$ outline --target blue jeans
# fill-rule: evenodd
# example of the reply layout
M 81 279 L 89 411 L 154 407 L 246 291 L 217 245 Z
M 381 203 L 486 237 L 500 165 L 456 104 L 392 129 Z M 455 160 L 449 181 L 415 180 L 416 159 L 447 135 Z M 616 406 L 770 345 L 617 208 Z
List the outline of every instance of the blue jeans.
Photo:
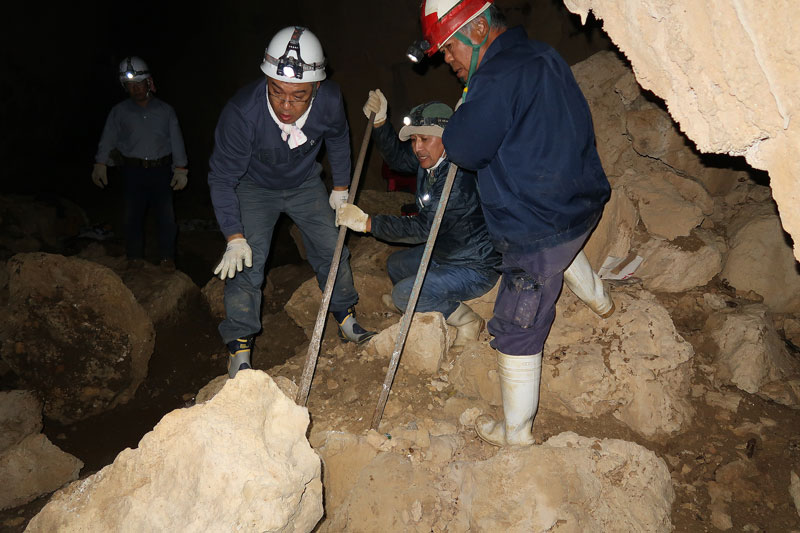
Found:
M 171 175 L 171 168 L 168 165 L 154 168 L 122 167 L 125 184 L 124 202 L 125 206 L 124 227 L 127 258 L 132 259 L 144 258 L 145 219 L 148 207 L 152 207 L 155 213 L 158 231 L 158 251 L 160 259 L 174 259 L 177 230 L 173 207 L 173 192 L 170 185 Z
M 501 266 L 502 278 L 495 304 L 493 318 L 487 323 L 487 328 L 494 338 L 491 343 L 492 347 L 507 355 L 532 355 L 541 352 L 555 317 L 555 306 L 561 291 L 563 282 L 563 274 L 583 246 L 591 231 L 575 239 L 545 250 L 529 253 L 504 253 Z
M 320 289 L 324 290 L 338 236 L 338 228 L 334 226 L 335 212 L 329 207 L 327 190 L 318 176 L 313 176 L 297 188 L 282 190 L 266 189 L 246 177 L 241 180 L 236 190 L 245 237 L 253 253 L 253 266 L 237 273 L 233 278 L 226 281 L 224 296 L 226 318 L 218 327 L 224 343 L 228 343 L 238 338 L 257 334 L 261 329 L 260 313 L 265 269 L 275 224 L 281 212 L 288 214 L 301 232 L 308 260 L 314 270 Z M 358 295 L 354 286 L 349 261 L 349 250 L 344 246 L 330 303 L 330 311 L 343 311 L 358 302 Z
M 458 307 L 461 302 L 481 296 L 493 288 L 500 274 L 492 269 L 483 270 L 454 265 L 441 265 L 431 260 L 420 291 L 415 310 L 419 312 L 439 311 L 447 318 Z M 425 245 L 420 245 L 413 248 L 402 250 L 394 253 L 388 258 L 387 265 L 388 274 L 394 286 L 392 293 L 392 301 L 400 310 L 405 311 L 413 287 L 417 271 L 424 252 Z

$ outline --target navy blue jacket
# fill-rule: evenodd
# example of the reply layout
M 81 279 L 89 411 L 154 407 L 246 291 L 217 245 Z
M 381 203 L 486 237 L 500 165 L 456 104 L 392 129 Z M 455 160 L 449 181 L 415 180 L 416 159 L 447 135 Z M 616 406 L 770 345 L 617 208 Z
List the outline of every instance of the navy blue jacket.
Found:
M 266 77 L 241 88 L 222 110 L 215 132 L 215 145 L 210 159 L 208 180 L 212 201 L 220 228 L 226 237 L 236 233 L 243 233 L 238 202 L 235 189 L 240 179 L 246 175 L 265 188 L 283 190 L 297 187 L 308 179 L 320 174 L 322 167 L 316 159 L 324 139 L 334 186 L 349 186 L 351 173 L 349 131 L 339 86 L 329 79 L 321 83 L 302 131 L 309 140 L 292 150 L 281 137 L 281 131 L 269 113 L 266 92 Z
M 401 143 L 392 125 L 388 122 L 373 131 L 373 137 L 380 152 L 389 167 L 398 172 L 417 173 L 416 203 L 418 208 L 417 216 L 400 216 L 378 215 L 372 217 L 371 232 L 377 238 L 391 242 L 417 244 L 426 242 L 432 225 L 451 163 L 445 159 L 431 174 L 420 166 L 409 142 Z M 479 204 L 474 173 L 458 169 L 432 252 L 432 260 L 441 265 L 460 265 L 484 272 L 492 271 L 500 262 L 500 255 L 493 249 Z
M 501 252 L 531 252 L 549 248 L 577 238 L 595 226 L 610 195 L 610 188 L 597 153 L 590 109 L 569 67 L 553 48 L 541 42 L 529 40 L 523 29 L 513 28 L 501 33 L 489 47 L 471 80 L 465 101 L 450 119 L 442 138 L 449 158 L 460 166 L 477 170 L 480 196 L 489 231 L 496 249 Z

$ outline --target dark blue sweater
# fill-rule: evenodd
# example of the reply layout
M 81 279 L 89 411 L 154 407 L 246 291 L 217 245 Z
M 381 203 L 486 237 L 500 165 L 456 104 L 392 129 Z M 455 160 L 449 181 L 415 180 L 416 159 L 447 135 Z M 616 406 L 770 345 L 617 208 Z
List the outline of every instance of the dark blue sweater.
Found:
M 576 238 L 594 227 L 610 194 L 610 188 L 595 147 L 595 139 L 589 107 L 569 67 L 553 48 L 541 42 L 529 40 L 521 27 L 504 31 L 489 47 L 471 80 L 466 99 L 450 119 L 442 138 L 449 158 L 462 167 L 477 170 L 480 196 L 489 231 L 496 249 L 501 252 L 530 252 L 549 248 Z
M 280 130 L 269 113 L 266 92 L 266 77 L 241 88 L 222 110 L 215 132 L 215 145 L 210 159 L 208 180 L 212 201 L 220 228 L 225 236 L 243 232 L 235 189 L 240 179 L 246 175 L 265 188 L 283 190 L 297 187 L 308 179 L 320 174 L 322 167 L 316 159 L 324 139 L 331 168 L 334 186 L 349 186 L 351 173 L 349 131 L 339 86 L 329 79 L 321 83 L 302 131 L 309 140 L 292 150 L 282 138 Z
M 409 142 L 400 142 L 392 125 L 388 122 L 373 131 L 373 137 L 380 152 L 389 167 L 398 172 L 417 172 L 416 200 L 418 216 L 400 216 L 378 215 L 372 217 L 371 232 L 377 238 L 391 242 L 411 244 L 421 244 L 427 241 L 443 190 L 450 164 L 446 159 L 430 174 L 420 166 Z M 459 168 L 456 175 L 432 253 L 432 259 L 439 264 L 465 266 L 488 274 L 500 263 L 500 255 L 493 249 L 479 205 L 475 174 Z

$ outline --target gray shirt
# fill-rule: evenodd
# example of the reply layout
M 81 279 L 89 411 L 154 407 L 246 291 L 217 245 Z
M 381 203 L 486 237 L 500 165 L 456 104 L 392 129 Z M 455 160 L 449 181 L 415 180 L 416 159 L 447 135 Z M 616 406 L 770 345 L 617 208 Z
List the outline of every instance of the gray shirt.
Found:
M 115 148 L 125 157 L 152 160 L 159 159 L 172 153 L 174 167 L 186 167 L 188 163 L 182 135 L 174 109 L 168 104 L 157 98 L 152 98 L 144 108 L 128 98 L 113 107 L 108 115 L 95 158 L 96 163 L 109 164 L 109 153 Z

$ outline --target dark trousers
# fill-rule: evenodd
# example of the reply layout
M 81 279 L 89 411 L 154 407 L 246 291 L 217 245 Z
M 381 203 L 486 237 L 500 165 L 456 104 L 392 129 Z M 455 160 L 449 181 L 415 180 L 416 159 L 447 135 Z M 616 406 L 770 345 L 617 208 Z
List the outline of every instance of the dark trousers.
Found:
M 590 231 L 578 238 L 551 248 L 529 253 L 504 253 L 501 267 L 502 277 L 494 309 L 494 315 L 487 325 L 488 330 L 495 337 L 490 345 L 506 355 L 532 355 L 541 352 L 555 317 L 555 307 L 562 288 L 564 272 L 582 248 L 590 233 Z
M 144 258 L 145 221 L 148 208 L 152 208 L 156 217 L 158 232 L 158 248 L 159 258 L 174 260 L 177 231 L 173 206 L 173 192 L 170 186 L 172 172 L 169 165 L 154 168 L 122 167 L 122 171 L 125 181 L 125 212 L 124 227 L 127 258 L 132 259 Z
M 431 259 L 420 291 L 415 309 L 418 312 L 438 311 L 448 318 L 458 307 L 461 302 L 481 296 L 493 288 L 499 276 L 493 269 L 480 269 L 454 265 L 440 265 Z M 398 251 L 389 256 L 387 263 L 388 274 L 393 284 L 392 299 L 395 306 L 402 311 L 406 309 L 424 251 L 426 245 L 420 245 L 415 247 Z

